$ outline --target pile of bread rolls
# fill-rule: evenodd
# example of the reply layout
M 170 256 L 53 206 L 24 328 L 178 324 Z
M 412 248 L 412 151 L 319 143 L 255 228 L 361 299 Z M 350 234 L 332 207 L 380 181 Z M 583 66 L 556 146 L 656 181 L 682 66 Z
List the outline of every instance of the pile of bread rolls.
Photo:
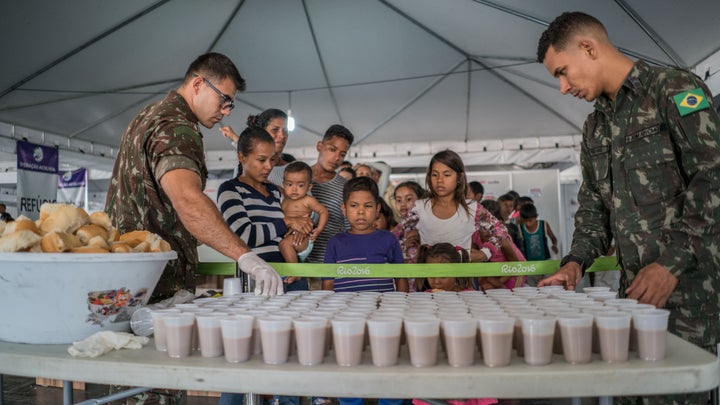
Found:
M 21 215 L 15 221 L 8 223 L 0 222 L 0 252 L 93 253 L 167 252 L 171 250 L 170 245 L 158 235 L 144 230 L 139 230 L 121 234 L 114 228 L 106 212 L 96 212 L 89 214 L 82 209 L 72 205 L 46 203 L 41 206 L 39 220 L 35 221 Z

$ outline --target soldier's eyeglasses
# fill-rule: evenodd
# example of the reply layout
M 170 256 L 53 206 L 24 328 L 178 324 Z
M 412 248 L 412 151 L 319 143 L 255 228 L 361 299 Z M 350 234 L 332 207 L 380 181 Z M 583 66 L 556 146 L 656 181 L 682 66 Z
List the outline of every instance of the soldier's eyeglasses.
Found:
M 210 81 L 203 77 L 196 74 L 194 76 L 202 78 L 202 79 L 214 92 L 220 96 L 221 100 L 221 110 L 226 109 L 232 110 L 235 107 L 233 98 L 229 96 L 224 94 L 211 83 Z

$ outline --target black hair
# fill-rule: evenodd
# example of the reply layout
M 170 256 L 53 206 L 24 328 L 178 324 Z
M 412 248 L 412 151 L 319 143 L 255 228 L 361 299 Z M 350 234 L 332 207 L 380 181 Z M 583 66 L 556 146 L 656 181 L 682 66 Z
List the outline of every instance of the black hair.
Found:
M 6 223 L 14 221 L 13 217 L 8 213 L 6 212 L 4 212 L 0 214 L 0 221 L 6 222 Z
M 484 194 L 484 188 L 482 184 L 480 182 L 476 181 L 472 181 L 468 183 L 468 187 L 472 190 L 473 194 Z
M 497 202 L 512 201 L 513 203 L 514 206 L 516 202 L 516 199 L 512 194 L 508 193 L 506 193 L 497 198 Z
M 548 27 L 542 34 L 539 40 L 537 50 L 537 62 L 543 63 L 548 50 L 551 46 L 557 51 L 565 50 L 573 36 L 588 28 L 600 31 L 607 35 L 607 31 L 601 22 L 596 18 L 581 12 L 564 12 L 552 21 Z
M 520 217 L 524 219 L 536 218 L 538 217 L 538 213 L 536 208 L 534 204 L 530 203 L 528 204 L 522 205 L 520 209 Z
M 334 137 L 338 137 L 343 139 L 347 141 L 348 145 L 352 145 L 354 140 L 354 136 L 350 130 L 343 126 L 338 124 L 334 124 L 327 129 L 323 137 L 322 141 L 325 142 L 333 138 Z
M 418 183 L 414 181 L 406 181 L 401 183 L 396 186 L 393 193 L 393 197 L 395 197 L 395 193 L 398 189 L 403 188 L 408 188 L 414 192 L 419 200 L 420 199 L 425 198 L 427 193 L 425 189 Z
M 501 213 L 501 209 L 500 205 L 497 201 L 493 200 L 483 200 L 480 204 L 498 220 L 503 221 Z
M 231 60 L 223 54 L 211 52 L 198 56 L 189 66 L 184 78 L 184 82 L 189 82 L 197 74 L 208 80 L 218 82 L 229 78 L 233 81 L 237 91 L 244 91 L 246 87 L 245 81 L 240 74 L 237 68 Z
M 419 247 L 418 252 L 417 263 L 427 263 L 428 258 L 441 256 L 446 259 L 448 263 L 470 263 L 470 256 L 467 250 L 463 248 L 454 246 L 452 244 L 443 242 L 432 245 L 424 244 Z M 455 277 L 455 283 L 461 290 L 472 289 L 472 279 L 468 277 Z M 427 283 L 427 279 L 421 280 L 423 289 L 430 288 Z
M 264 110 L 264 111 L 259 114 L 255 115 L 249 115 L 246 121 L 247 127 L 256 127 L 265 129 L 269 124 L 271 120 L 278 118 L 287 119 L 287 115 L 284 111 L 274 108 Z
M 338 171 L 341 172 L 346 172 L 350 173 L 352 178 L 353 178 L 357 177 L 356 172 L 355 170 L 350 167 L 343 167 Z
M 266 143 L 274 145 L 274 141 L 271 135 L 263 128 L 247 127 L 239 136 L 237 143 L 237 152 L 245 156 L 251 154 L 258 143 Z M 238 163 L 238 175 L 242 175 L 242 165 Z
M 380 214 L 385 218 L 387 225 L 389 229 L 393 229 L 397 225 L 397 221 L 395 220 L 393 211 L 389 204 L 385 200 L 381 198 L 379 199 L 380 207 Z
M 282 153 L 281 155 L 281 159 L 285 162 L 289 163 L 293 162 L 297 160 L 293 155 L 286 153 Z
M 530 203 L 530 204 L 534 204 L 534 200 L 531 197 L 527 196 L 522 196 L 518 198 L 517 203 L 518 205 L 522 205 Z
M 465 174 L 466 173 L 464 164 L 460 156 L 454 151 L 448 149 L 437 153 L 432 157 L 426 173 L 426 185 L 428 189 L 428 195 L 432 201 L 437 196 L 436 192 L 432 189 L 431 184 L 432 167 L 436 163 L 441 163 L 447 166 L 457 174 L 457 184 L 453 196 L 453 201 L 458 205 L 464 208 L 465 212 L 469 215 L 469 208 L 466 201 L 467 185 Z
M 351 179 L 346 182 L 343 188 L 343 203 L 347 203 L 352 192 L 361 191 L 366 191 L 370 192 L 374 199 L 376 203 L 379 203 L 379 194 L 377 184 L 371 178 L 365 177 L 356 177 Z
M 312 181 L 312 168 L 306 163 L 302 161 L 294 161 L 290 163 L 285 167 L 284 173 L 296 173 L 305 172 L 308 178 L 308 182 Z

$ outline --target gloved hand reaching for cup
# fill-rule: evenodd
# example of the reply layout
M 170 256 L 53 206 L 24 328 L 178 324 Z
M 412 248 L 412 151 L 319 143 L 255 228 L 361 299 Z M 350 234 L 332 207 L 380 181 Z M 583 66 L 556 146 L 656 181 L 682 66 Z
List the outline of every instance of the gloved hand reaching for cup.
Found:
M 281 277 L 278 274 L 270 265 L 259 257 L 253 252 L 249 252 L 240 256 L 237 261 L 240 269 L 254 278 L 255 282 L 255 294 L 267 296 L 283 295 L 283 285 Z

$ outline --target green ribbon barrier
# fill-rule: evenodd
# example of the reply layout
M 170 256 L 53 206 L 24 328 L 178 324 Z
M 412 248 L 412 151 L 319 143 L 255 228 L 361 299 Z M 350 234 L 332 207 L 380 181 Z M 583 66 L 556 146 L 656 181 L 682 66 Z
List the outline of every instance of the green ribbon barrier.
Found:
M 322 277 L 329 278 L 409 278 L 432 277 L 480 277 L 503 276 L 546 275 L 556 272 L 559 268 L 560 260 L 547 260 L 543 261 L 511 262 L 498 262 L 435 264 L 336 264 L 284 263 L 269 263 L 282 276 Z M 598 271 L 620 270 L 616 257 L 603 257 L 595 260 L 592 266 L 585 271 L 589 272 Z

